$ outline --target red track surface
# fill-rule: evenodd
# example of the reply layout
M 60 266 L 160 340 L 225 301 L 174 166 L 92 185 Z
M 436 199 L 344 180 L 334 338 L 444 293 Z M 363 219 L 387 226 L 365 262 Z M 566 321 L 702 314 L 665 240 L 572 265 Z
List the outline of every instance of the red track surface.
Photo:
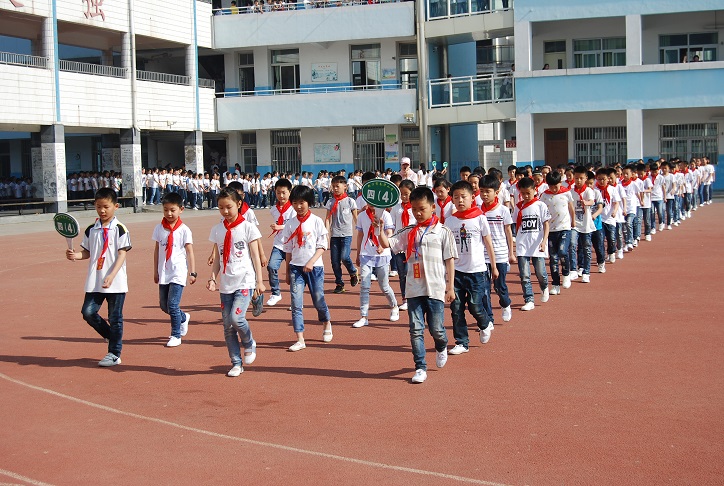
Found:
M 450 484 L 458 482 L 520 484 L 722 484 L 724 476 L 724 358 L 720 277 L 724 268 L 722 204 L 702 208 L 676 230 L 662 232 L 601 274 L 593 273 L 589 286 L 579 283 L 527 314 L 515 310 L 512 322 L 502 324 L 495 296 L 496 326 L 490 343 L 482 346 L 473 338 L 470 353 L 451 357 L 443 370 L 434 369 L 434 354 L 428 352 L 429 377 L 425 385 L 410 385 L 413 368 L 406 317 L 394 324 L 374 283 L 370 327 L 356 330 L 349 327 L 358 317 L 358 287 L 335 296 L 327 254 L 327 296 L 334 323 L 334 342 L 325 345 L 310 302 L 306 302 L 307 349 L 293 354 L 285 350 L 293 342 L 286 286 L 281 303 L 250 322 L 258 347 L 258 359 L 238 378 L 226 378 L 229 361 L 220 322 L 218 295 L 205 291 L 209 228 L 219 220 L 216 212 L 184 212 L 195 236 L 200 282 L 185 291 L 181 306 L 192 314 L 191 328 L 179 348 L 164 348 L 171 325 L 157 306 L 157 289 L 152 280 L 152 229 L 160 216 L 122 215 L 135 244 L 127 259 L 131 291 L 126 298 L 123 364 L 107 370 L 96 366 L 107 347 L 80 316 L 86 263 L 64 261 L 65 243 L 46 222 L 49 232 L 1 237 L 0 283 L 2 311 L 0 336 L 0 483 L 73 485 L 110 483 L 120 485 L 198 484 Z M 523 303 L 516 273 L 508 278 L 515 308 Z M 267 211 L 257 211 L 264 229 L 271 222 Z

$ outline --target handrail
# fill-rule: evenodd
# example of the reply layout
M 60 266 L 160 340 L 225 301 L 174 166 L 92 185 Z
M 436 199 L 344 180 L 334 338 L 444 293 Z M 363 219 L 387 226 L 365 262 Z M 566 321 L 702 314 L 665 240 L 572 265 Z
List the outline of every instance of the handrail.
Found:
M 70 72 L 113 77 L 122 78 L 126 78 L 127 69 L 118 67 L 101 65 L 67 60 L 59 60 L 59 67 L 60 71 Z
M 189 76 L 147 71 L 137 70 L 137 80 L 163 83 L 167 84 L 186 85 L 191 85 L 191 79 Z
M 28 55 L 8 52 L 0 52 L 0 64 L 5 64 L 39 68 L 47 68 L 48 58 L 46 57 Z
M 428 88 L 429 108 L 435 108 L 461 106 L 514 100 L 514 81 L 512 72 L 502 75 L 485 75 L 443 78 L 428 80 Z
M 346 92 L 391 90 L 410 89 L 405 87 L 400 83 L 390 83 L 386 84 L 367 85 L 357 86 L 346 85 L 334 86 L 312 87 L 302 87 L 294 89 L 263 89 L 252 91 L 234 91 L 228 90 L 225 92 L 217 92 L 216 97 L 224 98 L 229 97 L 269 96 L 282 95 L 309 94 L 322 94 Z
M 276 4 L 272 1 L 268 0 L 261 6 L 247 6 L 227 7 L 219 8 L 212 10 L 213 15 L 228 15 L 258 13 L 271 13 L 283 11 L 289 11 L 314 9 L 323 8 L 332 8 L 361 5 L 367 5 L 389 3 L 397 3 L 401 0 L 311 0 L 295 2 L 287 2 L 283 1 L 279 4 Z M 236 2 L 241 4 L 241 0 Z
M 199 87 L 207 88 L 211 88 L 214 89 L 215 87 L 215 80 L 203 78 L 198 78 L 198 83 Z
M 505 11 L 511 9 L 513 0 L 427 0 L 427 6 L 428 20 L 435 20 L 490 13 L 498 11 Z

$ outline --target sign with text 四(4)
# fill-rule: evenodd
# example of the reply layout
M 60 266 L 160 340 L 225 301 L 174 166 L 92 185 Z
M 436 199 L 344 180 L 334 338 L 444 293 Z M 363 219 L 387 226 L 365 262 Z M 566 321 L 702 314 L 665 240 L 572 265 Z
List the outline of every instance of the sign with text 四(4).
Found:
M 77 220 L 69 214 L 65 213 L 57 213 L 53 219 L 56 231 L 62 236 L 68 238 L 74 238 L 78 236 L 79 232 L 79 225 Z
M 376 178 L 365 183 L 362 188 L 362 198 L 371 206 L 379 208 L 389 208 L 399 203 L 400 195 L 398 187 L 393 183 L 385 179 Z

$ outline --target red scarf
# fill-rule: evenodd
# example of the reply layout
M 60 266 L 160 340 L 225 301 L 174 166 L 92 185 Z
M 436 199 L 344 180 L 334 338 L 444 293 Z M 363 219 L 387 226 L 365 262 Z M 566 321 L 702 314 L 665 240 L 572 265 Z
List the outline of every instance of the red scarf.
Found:
M 446 199 L 442 202 L 442 205 L 439 199 L 438 198 L 437 203 L 440 209 L 440 220 L 443 224 L 445 223 L 445 219 L 444 210 L 445 206 L 452 201 L 452 197 L 448 195 Z
M 233 246 L 232 229 L 240 224 L 245 221 L 245 218 L 239 213 L 236 220 L 232 223 L 229 223 L 225 218 L 223 222 L 226 229 L 226 231 L 223 248 L 223 273 L 227 272 L 226 271 L 227 263 L 229 259 L 231 251 L 231 247 Z
M 279 204 L 276 204 L 276 207 L 279 213 L 279 216 L 276 223 L 278 225 L 284 225 L 284 217 L 283 217 L 286 212 L 291 206 L 291 202 L 287 201 L 282 208 Z M 281 230 L 274 230 L 270 236 L 277 234 Z
M 629 181 L 624 181 L 620 183 L 625 187 L 626 187 L 631 184 L 634 180 L 635 179 L 629 179 Z
M 652 181 L 652 185 L 655 185 L 655 181 L 658 176 L 658 174 L 651 174 L 650 176 Z
M 608 186 L 602 187 L 597 183 L 596 182 L 596 186 L 602 194 L 608 205 L 609 203 L 610 205 L 610 195 L 607 189 Z
M 575 184 L 575 183 L 574 179 L 568 179 L 567 178 L 566 183 L 569 189 L 572 188 Z
M 102 268 L 104 263 L 104 255 L 108 249 L 109 245 L 109 227 L 102 227 L 103 233 L 103 246 L 101 254 L 97 262 L 100 263 L 100 268 Z
M 299 222 L 299 226 L 295 230 L 290 236 L 291 241 L 296 235 L 297 244 L 300 248 L 303 244 L 303 235 L 302 226 L 305 221 L 307 221 L 312 213 L 308 210 L 307 214 L 302 217 L 296 216 Z
M 535 185 L 536 192 L 539 193 L 540 193 L 539 189 L 544 183 L 544 181 L 541 181 L 541 183 Z
M 243 202 L 241 207 L 239 211 L 239 214 L 243 215 L 242 216 L 246 214 L 246 212 L 250 209 L 249 205 L 245 202 Z
M 341 196 L 333 195 L 334 199 L 334 201 L 329 213 L 329 219 L 337 210 L 337 208 L 340 201 L 347 198 L 348 197 L 347 193 L 343 193 Z
M 481 209 L 481 210 L 484 215 L 489 211 L 493 209 L 497 206 L 499 202 L 497 196 L 496 196 L 491 206 L 488 206 L 483 202 Z
M 165 259 L 166 263 L 171 257 L 173 248 L 173 235 L 174 231 L 178 229 L 182 223 L 180 217 L 172 228 L 165 218 L 162 221 L 162 226 L 169 231 L 169 236 L 168 234 L 167 242 Z
M 472 207 L 478 207 L 476 199 L 480 194 L 480 190 L 479 190 L 472 194 Z
M 524 204 L 523 201 L 517 203 L 518 210 L 519 209 L 516 221 L 517 225 L 515 229 L 520 230 L 522 226 L 522 214 L 523 210 L 540 200 L 536 197 L 535 196 L 532 200 L 527 203 Z
M 376 228 L 373 224 L 375 220 L 375 209 L 368 206 L 365 211 L 370 220 L 370 226 L 368 230 L 367 237 L 365 244 L 366 247 L 367 242 L 371 242 L 374 247 L 379 247 L 379 243 L 376 232 Z M 406 210 L 403 214 L 407 214 Z
M 569 189 L 571 188 L 565 188 L 561 186 L 558 192 L 554 193 L 549 189 L 545 190 L 544 193 L 552 195 L 563 194 L 571 190 Z
M 472 207 L 463 211 L 459 211 L 454 214 L 456 218 L 463 219 L 471 219 L 480 216 L 484 215 L 484 211 L 477 207 Z
M 588 187 L 585 183 L 581 188 L 580 190 L 573 186 L 573 190 L 579 195 L 579 199 L 582 201 L 583 201 L 583 197 L 582 195 Z
M 406 251 L 406 261 L 409 261 L 411 256 L 414 251 L 417 254 L 416 248 L 415 250 L 418 230 L 427 227 L 428 229 L 433 226 L 440 221 L 434 213 L 431 218 L 427 220 L 417 224 L 414 228 L 409 231 L 408 236 L 408 243 Z M 422 243 L 422 236 L 419 242 Z
M 406 203 L 401 203 L 402 211 L 401 216 L 401 220 L 403 228 L 409 225 L 410 223 L 410 218 L 409 209 L 411 208 L 411 204 L 409 201 Z

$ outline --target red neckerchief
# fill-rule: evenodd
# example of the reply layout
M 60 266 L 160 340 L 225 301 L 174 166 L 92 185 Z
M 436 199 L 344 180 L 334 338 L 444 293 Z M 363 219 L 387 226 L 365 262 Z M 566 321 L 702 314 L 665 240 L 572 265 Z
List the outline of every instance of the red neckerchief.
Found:
M 444 209 L 447 204 L 452 201 L 452 197 L 448 195 L 446 199 L 442 202 L 438 199 L 437 201 L 438 207 L 439 205 L 441 215 L 440 216 L 440 220 L 444 225 L 445 221 Z
M 246 219 L 239 213 L 236 220 L 232 223 L 228 223 L 228 222 L 225 218 L 223 222 L 226 229 L 226 231 L 223 248 L 223 273 L 227 272 L 226 271 L 227 263 L 229 259 L 231 251 L 231 247 L 233 246 L 232 232 L 231 230 L 235 227 L 241 224 Z
M 454 214 L 454 216 L 460 219 L 471 219 L 480 216 L 484 215 L 484 212 L 478 207 L 472 207 L 463 211 L 459 211 Z
M 561 186 L 558 192 L 554 193 L 548 189 L 544 191 L 544 193 L 552 195 L 563 194 L 571 190 L 569 189 L 571 188 L 565 188 Z
M 249 205 L 245 202 L 243 202 L 241 207 L 239 211 L 239 214 L 243 215 L 242 216 L 246 214 L 246 212 L 250 209 Z
M 374 247 L 379 247 L 379 243 L 376 232 L 376 228 L 373 224 L 375 220 L 375 212 L 374 208 L 368 206 L 365 211 L 370 220 L 370 226 L 368 230 L 367 237 L 364 246 L 366 246 L 367 242 L 371 242 Z
M 476 200 L 480 193 L 480 190 L 479 190 L 474 193 L 473 192 L 472 203 L 472 207 L 478 207 L 477 204 L 477 200 Z
M 629 181 L 624 181 L 620 183 L 623 185 L 623 187 L 627 187 L 632 183 L 634 179 L 629 179 Z
M 610 204 L 610 195 L 608 191 L 607 190 L 608 186 L 601 187 L 597 182 L 596 186 L 602 194 L 607 203 Z
M 182 223 L 180 217 L 172 228 L 171 226 L 164 217 L 162 220 L 162 226 L 169 231 L 169 236 L 168 234 L 167 242 L 165 259 L 166 263 L 171 257 L 173 248 L 173 235 L 174 231 L 178 229 Z
M 410 220 L 409 209 L 411 208 L 411 204 L 409 201 L 406 203 L 401 203 L 402 211 L 401 216 L 401 220 L 403 228 L 409 225 L 410 224 Z
M 499 202 L 497 196 L 496 196 L 491 206 L 487 206 L 484 201 L 480 208 L 483 215 L 484 215 L 489 211 L 497 207 L 497 206 Z M 458 214 L 457 212 L 456 215 Z
M 103 246 L 101 254 L 99 257 L 98 262 L 101 262 L 101 268 L 102 268 L 104 261 L 104 255 L 108 249 L 109 247 L 109 227 L 103 227 L 102 225 L 103 235 Z
M 583 200 L 583 199 L 582 195 L 588 187 L 585 183 L 581 188 L 581 190 L 578 190 L 575 186 L 574 184 L 573 189 L 579 196 L 579 198 L 582 202 Z
M 655 185 L 655 181 L 658 176 L 658 174 L 651 174 L 650 176 L 652 181 L 652 185 Z
M 337 210 L 338 205 L 340 201 L 347 198 L 348 197 L 347 193 L 343 193 L 341 196 L 333 195 L 334 199 L 333 205 L 330 209 L 329 217 L 331 218 L 331 217 Z
M 544 183 L 544 181 L 540 181 L 542 182 L 538 184 L 536 184 L 535 188 L 537 193 L 541 192 L 539 190 L 539 189 Z
M 517 225 L 516 227 L 519 231 L 522 226 L 522 211 L 533 204 L 540 200 L 536 197 L 535 196 L 532 200 L 527 203 L 524 204 L 523 201 L 522 201 L 516 204 L 519 210 L 516 221 Z
M 572 188 L 575 184 L 575 183 L 574 179 L 568 179 L 567 178 L 566 183 L 569 189 Z
M 302 226 L 305 221 L 307 221 L 312 213 L 308 210 L 307 214 L 302 217 L 297 216 L 298 222 L 299 220 L 299 225 L 291 235 L 289 239 L 292 240 L 296 236 L 298 246 L 302 248 L 303 240 L 303 235 Z
M 515 178 L 510 178 L 508 182 L 511 187 L 515 185 L 517 185 L 517 179 Z
M 287 201 L 282 208 L 278 205 L 280 204 L 276 204 L 276 207 L 279 213 L 279 216 L 276 223 L 278 225 L 284 225 L 284 219 L 283 217 L 286 212 L 291 206 L 291 202 Z M 270 236 L 277 234 L 281 230 L 273 230 L 272 234 Z
M 414 250 L 417 256 L 416 246 L 416 241 L 418 230 L 426 227 L 428 228 L 433 226 L 438 223 L 439 220 L 434 213 L 431 218 L 418 224 L 408 232 L 408 243 L 406 251 L 406 261 L 409 261 Z M 421 237 L 420 243 L 422 243 L 422 239 Z

